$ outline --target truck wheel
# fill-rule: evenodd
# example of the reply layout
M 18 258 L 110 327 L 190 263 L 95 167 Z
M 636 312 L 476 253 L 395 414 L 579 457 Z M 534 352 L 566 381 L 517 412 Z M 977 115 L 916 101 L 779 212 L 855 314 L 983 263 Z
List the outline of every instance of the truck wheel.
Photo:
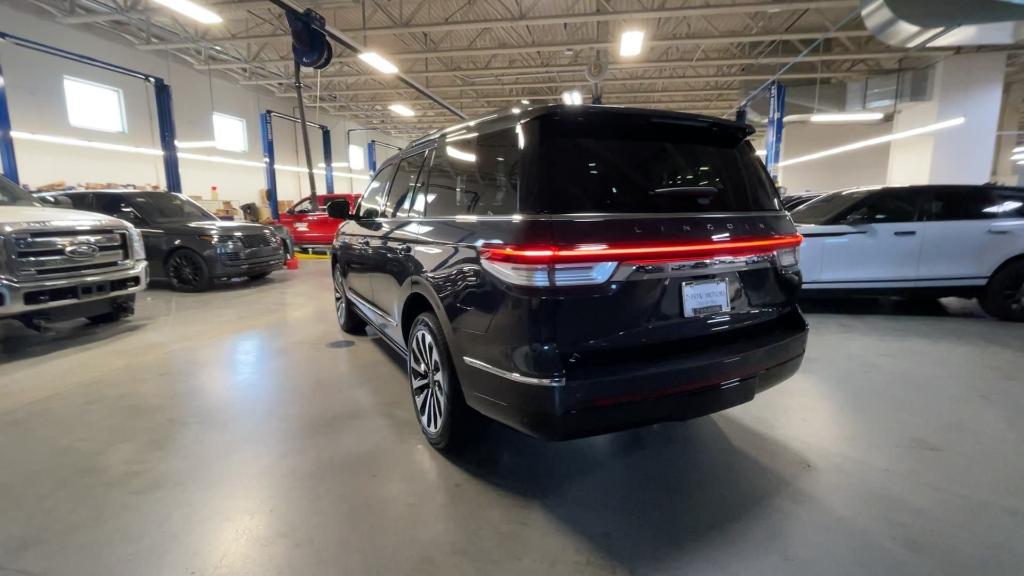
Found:
M 173 290 L 184 292 L 198 292 L 208 290 L 213 283 L 206 263 L 198 253 L 188 249 L 178 249 L 168 257 L 166 265 L 167 275 Z
M 112 310 L 101 314 L 85 317 L 90 323 L 99 324 L 111 323 L 133 316 L 136 297 L 133 293 L 132 295 L 116 298 L 112 305 Z
M 346 294 L 340 265 L 335 264 L 333 272 L 334 296 L 337 319 L 340 327 L 343 332 L 350 334 L 365 333 L 366 323 L 354 310 Z
M 465 445 L 472 435 L 472 429 L 478 422 L 477 416 L 466 404 L 462 396 L 459 380 L 452 364 L 450 352 L 439 321 L 433 313 L 427 312 L 421 314 L 414 320 L 408 336 L 407 371 L 411 387 L 413 406 L 421 431 L 431 446 L 442 451 L 453 451 Z
M 1024 261 L 1018 261 L 1004 267 L 991 277 L 980 299 L 983 309 L 990 315 L 1001 320 L 1024 322 Z

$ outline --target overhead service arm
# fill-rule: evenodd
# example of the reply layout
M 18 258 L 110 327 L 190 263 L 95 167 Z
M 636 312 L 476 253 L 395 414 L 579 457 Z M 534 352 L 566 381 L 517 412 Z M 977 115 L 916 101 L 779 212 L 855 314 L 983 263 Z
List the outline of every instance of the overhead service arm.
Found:
M 402 83 L 461 119 L 467 119 L 466 115 L 438 96 L 400 71 L 394 74 Z M 326 24 L 320 25 L 315 23 L 314 27 L 343 47 L 357 54 L 369 51 L 351 37 L 331 26 Z M 292 0 L 270 0 L 271 3 L 292 14 L 301 14 L 306 9 Z

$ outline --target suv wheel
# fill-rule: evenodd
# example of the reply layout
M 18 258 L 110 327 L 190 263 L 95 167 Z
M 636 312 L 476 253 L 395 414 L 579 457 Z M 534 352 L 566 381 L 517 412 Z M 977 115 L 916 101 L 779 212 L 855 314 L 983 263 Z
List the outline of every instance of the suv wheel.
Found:
M 436 315 L 428 312 L 419 315 L 414 321 L 408 337 L 407 370 L 410 382 L 413 405 L 422 433 L 433 447 L 440 450 L 450 450 L 467 440 L 474 415 L 463 400 L 457 376 L 453 368 L 448 346 Z
M 167 261 L 166 270 L 172 289 L 184 292 L 200 292 L 208 289 L 211 284 L 211 278 L 205 260 L 197 253 L 188 249 L 179 249 L 171 254 Z
M 365 321 L 352 309 L 352 305 L 347 297 L 340 266 L 335 264 L 333 272 L 334 296 L 337 320 L 342 331 L 351 334 L 356 334 L 365 331 L 366 325 Z
M 981 299 L 982 306 L 987 313 L 1001 320 L 1024 322 L 1024 261 L 1018 261 L 1005 267 L 990 278 Z

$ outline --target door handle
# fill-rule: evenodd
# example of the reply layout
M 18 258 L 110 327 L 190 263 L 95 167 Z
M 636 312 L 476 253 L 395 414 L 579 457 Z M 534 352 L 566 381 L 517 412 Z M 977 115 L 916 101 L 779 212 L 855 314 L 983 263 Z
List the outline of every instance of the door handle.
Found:
M 916 235 L 916 231 L 897 231 L 893 233 L 896 236 L 911 236 Z
M 998 229 L 989 229 L 988 232 L 989 234 L 1000 235 L 1005 235 L 1010 234 L 1010 230 Z
M 397 247 L 400 254 L 407 255 L 412 253 L 412 247 L 408 244 L 401 244 Z

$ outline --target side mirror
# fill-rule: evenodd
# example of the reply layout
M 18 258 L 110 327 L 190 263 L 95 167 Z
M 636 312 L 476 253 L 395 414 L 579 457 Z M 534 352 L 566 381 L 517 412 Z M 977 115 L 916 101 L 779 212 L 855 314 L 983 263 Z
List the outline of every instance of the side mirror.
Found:
M 351 214 L 351 207 L 347 199 L 340 199 L 328 203 L 327 208 L 327 213 L 331 218 L 342 219 L 349 219 Z

